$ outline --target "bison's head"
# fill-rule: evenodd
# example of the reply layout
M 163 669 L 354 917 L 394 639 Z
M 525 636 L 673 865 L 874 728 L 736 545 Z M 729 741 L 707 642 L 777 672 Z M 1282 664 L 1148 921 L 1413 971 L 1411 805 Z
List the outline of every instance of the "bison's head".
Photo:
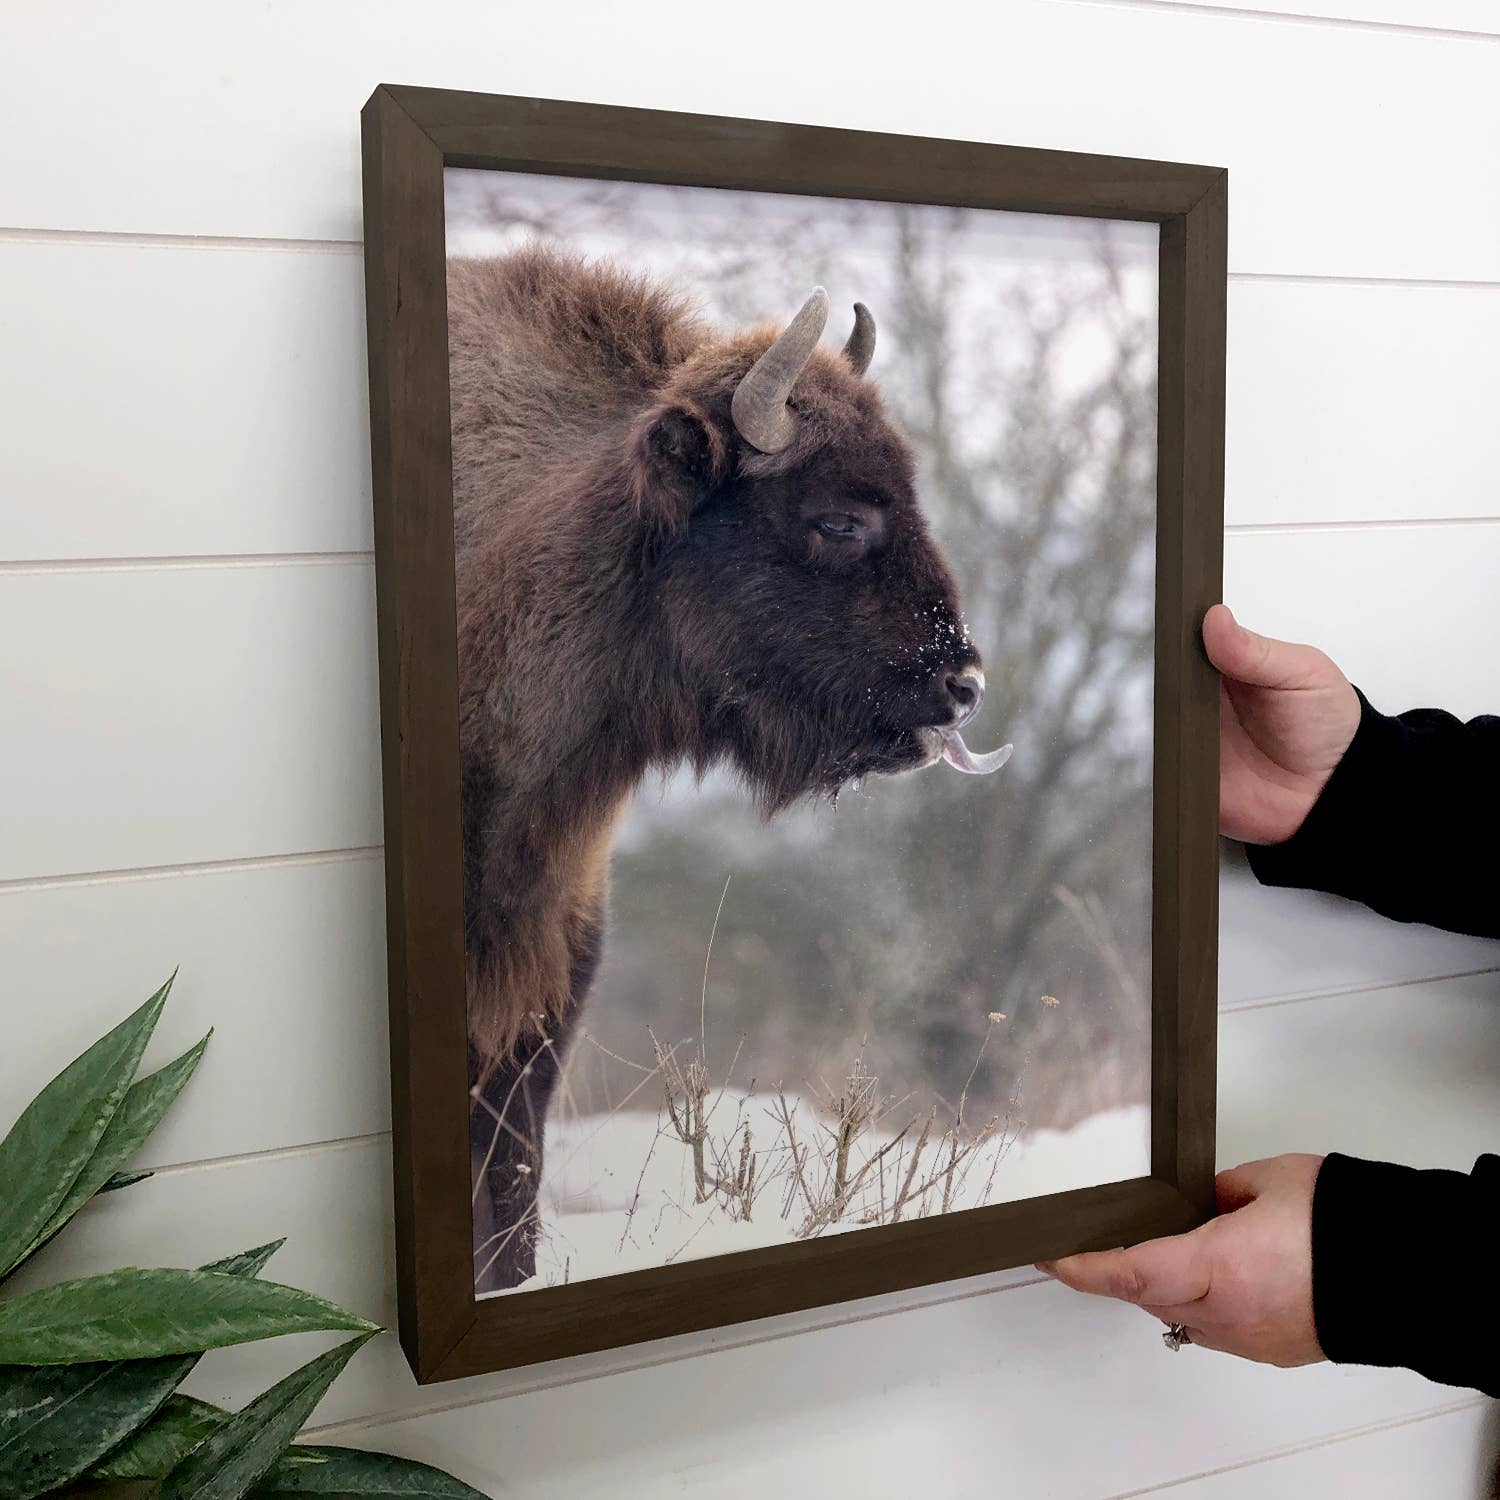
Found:
M 817 347 L 829 304 L 820 287 L 779 335 L 766 330 L 706 346 L 686 362 L 635 432 L 631 463 L 633 497 L 647 525 L 649 606 L 687 718 L 681 741 L 701 765 L 727 755 L 772 811 L 807 793 L 830 793 L 863 774 L 905 771 L 943 760 L 967 772 L 997 769 L 1006 752 L 974 758 L 958 731 L 979 709 L 985 687 L 979 654 L 965 630 L 953 576 L 928 531 L 917 501 L 913 455 L 864 375 L 874 348 L 874 319 L 857 304 L 855 329 L 841 354 Z

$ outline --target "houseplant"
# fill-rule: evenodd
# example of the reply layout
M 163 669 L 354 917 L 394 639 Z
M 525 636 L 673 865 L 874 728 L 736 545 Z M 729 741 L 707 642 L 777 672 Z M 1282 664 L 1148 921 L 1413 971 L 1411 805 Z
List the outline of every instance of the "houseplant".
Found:
M 358 1449 L 294 1444 L 296 1434 L 350 1358 L 381 1329 L 377 1325 L 318 1296 L 259 1277 L 281 1240 L 252 1248 L 196 1269 L 128 1268 L 6 1296 L 3 1285 L 99 1193 L 127 1190 L 150 1175 L 127 1166 L 185 1086 L 209 1042 L 208 1036 L 160 1070 L 138 1079 L 136 1070 L 172 987 L 170 978 L 148 1001 L 71 1063 L 30 1102 L 0 1145 L 0 1496 L 20 1500 L 65 1494 L 150 1495 L 164 1500 L 220 1500 L 295 1494 L 483 1500 L 477 1491 L 430 1466 Z M 344 1330 L 354 1337 L 313 1359 L 233 1413 L 177 1391 L 205 1350 L 310 1330 Z

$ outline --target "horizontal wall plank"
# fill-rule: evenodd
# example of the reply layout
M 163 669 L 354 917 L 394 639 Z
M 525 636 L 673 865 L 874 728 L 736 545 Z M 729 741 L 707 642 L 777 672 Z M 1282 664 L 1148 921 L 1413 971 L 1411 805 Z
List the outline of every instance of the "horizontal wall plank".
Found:
M 379 855 L 178 872 L 144 878 L 62 883 L 0 891 L 0 938 L 11 993 L 24 998 L 26 1046 L 0 1051 L 0 1117 L 116 1020 L 175 964 L 181 967 L 173 1001 L 147 1063 L 153 1066 L 213 1026 L 216 1035 L 193 1086 L 152 1140 L 141 1161 L 156 1166 L 340 1140 L 388 1129 L 383 906 Z M 1221 905 L 1221 1002 L 1233 1006 L 1285 996 L 1407 981 L 1500 966 L 1500 944 L 1386 922 L 1358 907 L 1314 894 L 1263 889 L 1237 861 L 1224 872 Z
M 843 1493 L 834 1480 L 849 1456 L 830 1431 L 858 1432 L 861 1452 L 894 1496 L 988 1469 L 1006 1474 L 1014 1493 L 1081 1497 L 1252 1457 L 1276 1443 L 1304 1441 L 1363 1422 L 1393 1419 L 1442 1404 L 1452 1396 L 1405 1372 L 1306 1370 L 1290 1376 L 1225 1360 L 1168 1360 L 1149 1321 L 1138 1310 L 1075 1297 L 1052 1284 L 1027 1284 L 954 1302 L 882 1299 L 901 1315 L 821 1327 L 808 1315 L 426 1390 L 413 1385 L 393 1338 L 382 1338 L 351 1367 L 318 1409 L 316 1424 L 481 1400 L 411 1427 L 378 1427 L 364 1440 L 444 1464 L 498 1494 L 650 1496 L 712 1484 L 717 1494 Z M 388 1322 L 393 1320 L 387 1145 L 383 1141 L 160 1176 L 92 1206 L 29 1270 L 21 1287 L 123 1263 L 195 1263 L 284 1233 L 290 1237 L 267 1272 Z M 205 1398 L 236 1404 L 331 1339 L 304 1336 L 211 1356 L 189 1386 Z M 1059 1450 L 1057 1425 L 1063 1412 L 1094 1439 Z M 586 1377 L 611 1372 L 607 1388 Z M 743 1345 L 747 1333 L 777 1336 Z
M 60 11 L 10 7 L 0 21 L 0 54 L 27 59 L 0 98 L 0 126 L 10 140 L 45 133 L 46 150 L 9 153 L 0 169 L 0 200 L 23 227 L 352 240 L 360 235 L 357 111 L 377 81 L 409 82 L 1203 162 L 1231 169 L 1231 266 L 1239 271 L 1500 280 L 1500 179 L 1487 168 L 1500 110 L 1489 41 L 1344 27 L 1298 26 L 1233 13 L 1026 1 L 976 9 L 951 0 L 928 10 L 919 28 L 900 7 L 868 7 L 861 13 L 856 67 L 830 68 L 851 45 L 842 9 L 763 0 L 757 27 L 742 29 L 704 65 L 704 13 L 692 0 L 658 0 L 647 26 L 631 8 L 605 2 L 517 8 L 454 0 L 428 7 L 419 26 L 401 8 L 277 3 L 209 12 L 187 0 L 161 0 L 145 12 L 95 0 Z M 130 142 L 98 171 L 100 140 Z
M 25 1046 L 0 1048 L 0 1119 L 125 1014 L 177 965 L 180 975 L 144 1066 L 155 1067 L 212 1028 L 212 1041 L 189 1088 L 140 1155 L 140 1166 L 188 1162 L 360 1136 L 390 1128 L 382 869 L 378 852 L 363 856 L 0 891 L 0 949 L 5 955 L 5 988 L 23 1019 Z
M 1219 981 L 1221 1006 L 1232 1007 L 1280 997 L 1317 994 L 1500 967 L 1500 942 L 1444 932 L 1424 925 L 1393 923 L 1354 903 L 1318 893 L 1262 887 L 1254 880 L 1240 846 L 1225 842 L 1221 869 Z
M 0 638 L 27 644 L 0 657 L 0 697 L 9 712 L 8 732 L 0 741 L 0 774 L 16 792 L 0 805 L 0 880 L 370 846 L 380 842 L 372 570 L 361 563 L 236 567 L 167 567 L 0 575 Z M 1384 709 L 1396 711 L 1425 701 L 1471 715 L 1495 707 L 1488 656 L 1471 645 L 1500 635 L 1500 600 L 1490 583 L 1500 572 L 1500 527 L 1474 524 L 1390 530 L 1233 534 L 1226 549 L 1226 595 L 1248 625 L 1323 645 Z
M 0 325 L 12 356 L 0 371 L 0 395 L 11 418 L 0 433 L 0 560 L 322 553 L 369 549 L 371 537 L 360 257 L 354 254 L 83 242 L 0 242 Z M 1500 344 L 1500 291 L 1255 281 L 1230 286 L 1226 514 L 1233 525 L 1484 517 L 1499 509 L 1491 476 L 1500 465 L 1500 439 L 1489 417 L 1488 350 Z
M 1339 20 L 1388 25 L 1475 32 L 1500 35 L 1500 14 L 1492 0 L 1206 0 L 1207 7 L 1284 15 L 1293 20 Z M 1205 0 L 1145 0 L 1146 4 L 1183 4 L 1200 9 Z M 1134 4 L 1139 0 L 1103 0 L 1107 3 Z
M 0 891 L 0 936 L 11 993 L 25 998 L 27 1046 L 0 1052 L 0 1101 L 20 1100 L 110 1025 L 175 964 L 181 968 L 170 1011 L 147 1061 L 153 1066 L 213 1026 L 216 1037 L 189 1092 L 150 1143 L 141 1162 L 156 1166 L 340 1140 L 388 1129 L 383 906 L 379 854 L 177 872 L 140 878 L 58 883 Z M 1232 1006 L 1286 995 L 1392 983 L 1500 965 L 1500 944 L 1388 923 L 1349 903 L 1305 893 L 1263 889 L 1238 862 L 1226 869 L 1221 898 L 1221 1002 Z
M 0 240 L 0 398 L 8 417 L 0 432 L 0 560 L 368 550 L 372 546 L 361 258 L 355 254 Z
M 1500 515 L 1495 473 L 1500 469 L 1500 433 L 1495 422 L 1490 353 L 1500 344 L 1500 290 L 1355 284 L 1242 282 L 1231 285 L 1228 301 L 1228 389 L 1226 409 L 1226 520 L 1232 524 L 1376 521 Z
M 799 1338 L 795 1353 L 770 1343 L 724 1353 L 700 1368 L 697 1361 L 611 1379 L 607 1395 L 576 1386 L 382 1426 L 355 1436 L 363 1443 L 445 1465 L 496 1495 L 515 1493 L 544 1500 L 710 1493 L 728 1500 L 754 1500 L 766 1494 L 900 1496 L 996 1492 L 1074 1500 L 1139 1491 L 1201 1467 L 1236 1463 L 1263 1450 L 1269 1433 L 1289 1444 L 1321 1436 L 1331 1424 L 1379 1421 L 1396 1409 L 1429 1410 L 1442 1395 L 1401 1372 L 1345 1374 L 1325 1366 L 1286 1372 L 1223 1358 L 1168 1361 L 1156 1325 L 1135 1308 L 1080 1299 L 1048 1285 L 904 1316 L 898 1329 L 878 1320 Z
M 6 802 L 8 878 L 371 843 L 378 838 L 367 639 L 367 569 L 298 567 L 48 574 L 0 579 L 0 606 L 11 639 L 31 639 L 36 649 L 8 657 L 15 731 L 5 740 L 8 784 L 26 791 Z M 372 870 L 335 867 L 311 872 L 280 868 L 161 882 L 9 891 L 0 900 L 17 969 L 37 996 L 89 996 L 77 1024 L 55 1005 L 38 1005 L 37 1015 L 65 1021 L 54 1034 L 38 1027 L 37 1044 L 55 1063 L 158 971 L 183 958 L 195 1025 L 214 1023 L 216 998 L 236 968 L 214 956 L 250 953 L 259 933 L 280 933 L 295 988 L 329 997 L 321 1013 L 367 1038 L 379 1035 L 379 894 Z M 1336 902 L 1258 889 L 1242 903 L 1231 880 L 1225 902 L 1226 1001 L 1414 977 L 1492 965 L 1496 945 L 1383 924 L 1344 907 L 1336 924 L 1315 917 Z M 161 1161 L 361 1134 L 385 1123 L 379 1069 L 352 1097 L 324 1098 L 308 1113 L 284 1110 L 237 1135 L 229 1121 L 163 1138 Z M 279 1077 L 282 1032 L 255 1026 L 232 1070 L 246 1112 Z M 1300 535 L 1242 539 L 1279 578 L 1294 572 L 1286 556 L 1328 539 Z M 307 884 L 318 883 L 337 924 L 288 920 L 308 906 Z M 231 690 L 205 690 L 223 660 L 234 664 Z M 1450 702 L 1467 688 L 1455 680 L 1451 693 L 1410 695 Z M 324 1050 L 296 1049 L 295 1058 L 322 1065 Z M 224 1003 L 237 1014 L 240 992 L 230 988 Z M 1444 541 L 1454 532 L 1441 527 L 1420 536 Z M 91 722 L 113 726 L 107 737 L 89 732 Z M 1374 532 L 1360 542 L 1401 540 Z M 1415 571 L 1438 577 L 1437 561 Z M 316 1075 L 301 1084 L 316 1099 Z
M 840 1457 L 827 1440 L 830 1402 L 849 1407 L 877 1444 L 894 1423 L 905 1440 L 880 1450 L 881 1472 L 914 1477 L 923 1463 L 1006 1463 L 1017 1492 L 1091 1496 L 1240 1461 L 1288 1444 L 1442 1405 L 1452 1394 L 1400 1373 L 1309 1371 L 1287 1377 L 1221 1360 L 1151 1360 L 1153 1333 L 1141 1315 L 1000 1275 L 936 1293 L 975 1292 L 969 1300 L 936 1304 L 931 1289 L 852 1308 L 669 1341 L 420 1393 L 410 1382 L 393 1342 L 382 1340 L 336 1387 L 318 1418 L 327 1423 L 530 1390 L 716 1349 L 716 1360 L 616 1376 L 607 1392 L 537 1394 L 412 1431 L 420 1453 L 439 1440 L 490 1477 L 502 1474 L 526 1493 L 586 1494 L 619 1443 L 629 1494 L 659 1493 L 665 1468 L 686 1485 L 735 1421 L 754 1420 L 762 1435 L 746 1477 L 777 1484 L 800 1463 L 819 1475 Z M 1222 1022 L 1222 1163 L 1287 1149 L 1341 1149 L 1425 1164 L 1465 1164 L 1500 1135 L 1500 1105 L 1491 1086 L 1500 1052 L 1500 979 L 1493 976 L 1237 1013 Z M 27 1284 L 126 1263 L 192 1263 L 283 1233 L 291 1236 L 274 1273 L 386 1321 L 393 1320 L 388 1140 L 383 1138 L 171 1171 L 91 1206 L 38 1263 Z M 197 1387 L 215 1399 L 238 1400 L 307 1352 L 308 1341 L 216 1357 Z M 1039 1476 L 1058 1459 L 1052 1412 L 1101 1435 L 1076 1449 L 1046 1490 Z M 902 1318 L 812 1331 L 831 1320 L 899 1310 Z M 324 1089 L 359 1092 L 365 1083 L 345 1069 L 322 1080 Z M 189 1038 L 199 1017 L 172 1017 L 174 1040 Z M 299 1074 L 283 1032 L 282 1060 L 290 1078 Z M 779 1340 L 801 1333 L 794 1359 Z M 1171 1413 L 1171 1445 L 1163 1437 L 1161 1413 Z M 935 1422 L 929 1447 L 916 1438 Z
M 1326 1500 L 1335 1496 L 1356 1496 L 1364 1500 L 1490 1500 L 1500 1473 L 1500 1407 L 1481 1401 L 1447 1413 L 1402 1424 L 1173 1486 L 1167 1500 L 1299 1500 Z
M 288 566 L 101 570 L 0 575 L 0 640 L 26 645 L 0 653 L 0 701 L 6 705 L 7 731 L 0 738 L 0 880 L 376 845 L 381 841 L 374 644 L 373 567 L 359 564 L 303 564 Z
M 134 1191 L 97 1198 L 13 1282 L 17 1291 L 122 1264 L 195 1264 L 284 1233 L 287 1242 L 266 1274 L 323 1295 L 390 1326 L 395 1322 L 390 1153 L 388 1136 L 181 1170 L 164 1170 Z M 973 1296 L 1038 1279 L 1029 1271 L 996 1273 L 955 1285 L 872 1298 L 853 1307 L 816 1310 L 457 1382 L 423 1390 L 414 1384 L 395 1338 L 383 1338 L 351 1368 L 317 1410 L 317 1424 L 367 1420 L 371 1415 L 502 1396 L 686 1358 L 760 1339 L 778 1339 L 863 1316 L 897 1312 L 966 1294 Z M 334 1340 L 313 1334 L 211 1355 L 195 1374 L 193 1389 L 204 1398 L 234 1404 L 278 1377 L 314 1349 Z
M 1383 712 L 1395 713 L 1417 706 L 1437 706 L 1466 717 L 1500 710 L 1489 642 L 1500 637 L 1500 594 L 1493 585 L 1500 572 L 1500 525 L 1472 524 L 1382 529 L 1232 534 L 1226 539 L 1224 597 L 1244 624 L 1263 633 L 1309 642 L 1327 651 Z
M 1416 1166 L 1470 1169 L 1475 1157 L 1500 1143 L 1500 974 L 1493 973 L 1226 1014 L 1220 1021 L 1220 1167 L 1290 1151 L 1324 1153 L 1334 1150 Z

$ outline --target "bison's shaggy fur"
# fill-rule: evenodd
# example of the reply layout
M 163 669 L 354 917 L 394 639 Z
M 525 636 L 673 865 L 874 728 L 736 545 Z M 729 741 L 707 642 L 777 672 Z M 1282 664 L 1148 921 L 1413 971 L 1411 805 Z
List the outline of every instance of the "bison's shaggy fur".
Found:
M 897 771 L 932 759 L 922 728 L 952 720 L 951 674 L 978 661 L 962 629 L 953 583 L 916 507 L 912 453 L 884 413 L 875 388 L 832 349 L 818 348 L 794 385 L 797 441 L 777 454 L 760 453 L 738 434 L 729 408 L 736 386 L 780 331 L 768 326 L 727 335 L 703 323 L 678 295 L 613 268 L 533 248 L 491 260 L 450 260 L 448 277 L 469 1019 L 475 1084 L 476 1238 L 482 1285 L 509 1285 L 531 1273 L 543 1118 L 567 1035 L 600 953 L 612 832 L 630 794 L 651 766 L 733 764 L 768 813 L 872 771 Z

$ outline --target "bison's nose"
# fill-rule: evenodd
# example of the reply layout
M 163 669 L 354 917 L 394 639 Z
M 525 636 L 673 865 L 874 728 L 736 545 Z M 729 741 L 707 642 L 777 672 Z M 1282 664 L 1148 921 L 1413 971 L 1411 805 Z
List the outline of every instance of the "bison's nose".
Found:
M 976 715 L 983 701 L 985 682 L 983 671 L 970 665 L 958 671 L 948 670 L 942 675 L 941 688 L 942 694 L 951 708 L 954 725 L 961 725 Z

